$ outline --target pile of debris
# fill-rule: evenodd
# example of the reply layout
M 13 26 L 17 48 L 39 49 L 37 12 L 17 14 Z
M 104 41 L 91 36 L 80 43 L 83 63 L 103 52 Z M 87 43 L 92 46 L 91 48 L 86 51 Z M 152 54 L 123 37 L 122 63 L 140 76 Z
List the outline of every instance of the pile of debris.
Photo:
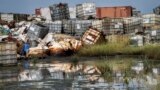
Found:
M 22 21 L 18 23 L 15 23 L 15 27 L 13 28 L 11 28 L 6 25 L 0 26 L 0 41 L 3 42 L 12 42 L 16 43 L 17 47 L 17 53 L 19 57 L 23 56 L 22 52 L 24 47 L 25 48 L 28 47 L 28 53 L 25 55 L 28 57 L 36 56 L 40 57 L 44 57 L 48 55 L 53 55 L 51 56 L 58 55 L 71 55 L 76 52 L 81 48 L 83 44 L 95 44 L 95 43 L 100 41 L 103 37 L 102 36 L 103 34 L 99 31 L 95 29 L 91 28 L 89 28 L 80 40 L 79 40 L 72 36 L 64 34 L 57 34 L 50 32 L 49 31 L 49 27 L 40 22 L 34 21 L 28 21 L 30 22 L 24 21 Z M 29 46 L 24 46 L 25 43 L 29 43 Z

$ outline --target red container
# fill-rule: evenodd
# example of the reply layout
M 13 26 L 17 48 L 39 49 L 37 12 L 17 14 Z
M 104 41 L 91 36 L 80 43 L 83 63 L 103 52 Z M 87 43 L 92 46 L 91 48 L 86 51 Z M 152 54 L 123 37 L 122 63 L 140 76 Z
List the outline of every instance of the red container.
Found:
M 132 7 L 130 6 L 118 6 L 116 7 L 97 7 L 96 10 L 96 17 L 99 18 L 109 17 L 110 18 L 116 18 L 127 17 L 131 17 L 132 15 Z
M 41 15 L 40 7 L 39 9 L 35 9 L 35 13 L 37 16 Z

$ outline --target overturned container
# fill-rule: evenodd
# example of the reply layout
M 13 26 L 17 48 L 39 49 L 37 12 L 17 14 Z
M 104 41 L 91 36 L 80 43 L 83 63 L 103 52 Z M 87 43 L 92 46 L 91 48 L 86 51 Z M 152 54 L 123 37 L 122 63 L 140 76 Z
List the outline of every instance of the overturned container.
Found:
M 99 31 L 95 29 L 89 28 L 89 30 L 87 30 L 84 34 L 82 38 L 82 43 L 85 44 L 93 44 L 98 43 L 105 42 L 105 38 L 102 32 Z
M 48 35 L 49 29 L 49 28 L 41 24 L 32 24 L 29 29 L 27 33 L 27 37 L 28 36 L 30 40 L 37 40 L 39 38 L 43 39 L 46 35 L 47 33 Z
M 17 63 L 17 48 L 16 43 L 12 42 L 0 42 L 0 64 L 5 65 L 12 65 Z

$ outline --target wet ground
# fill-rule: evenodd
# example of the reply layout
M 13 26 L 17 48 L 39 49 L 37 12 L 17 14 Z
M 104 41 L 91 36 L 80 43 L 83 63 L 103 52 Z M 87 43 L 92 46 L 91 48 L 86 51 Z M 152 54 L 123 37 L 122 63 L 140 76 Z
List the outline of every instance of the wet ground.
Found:
M 10 67 L 1 67 L 0 70 L 0 90 L 160 90 L 160 61 L 156 60 L 151 60 L 136 58 L 112 58 L 108 59 L 104 58 L 78 58 L 62 57 L 60 58 L 36 59 L 25 61 L 24 60 L 19 63 L 18 66 Z

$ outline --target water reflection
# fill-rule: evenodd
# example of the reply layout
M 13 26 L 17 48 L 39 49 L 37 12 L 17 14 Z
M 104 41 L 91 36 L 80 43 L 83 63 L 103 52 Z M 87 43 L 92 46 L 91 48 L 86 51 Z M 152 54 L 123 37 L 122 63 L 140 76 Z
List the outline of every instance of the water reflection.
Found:
M 9 68 L 0 72 L 0 84 L 1 88 L 0 89 L 11 90 L 23 90 L 21 89 L 28 90 L 60 90 L 152 90 L 158 90 L 160 83 L 160 63 L 156 61 L 137 60 L 133 59 L 125 59 L 121 60 L 100 60 L 81 62 L 68 63 L 44 64 L 36 63 L 38 64 L 30 64 L 30 68 L 21 70 L 19 73 L 18 70 L 19 69 Z

